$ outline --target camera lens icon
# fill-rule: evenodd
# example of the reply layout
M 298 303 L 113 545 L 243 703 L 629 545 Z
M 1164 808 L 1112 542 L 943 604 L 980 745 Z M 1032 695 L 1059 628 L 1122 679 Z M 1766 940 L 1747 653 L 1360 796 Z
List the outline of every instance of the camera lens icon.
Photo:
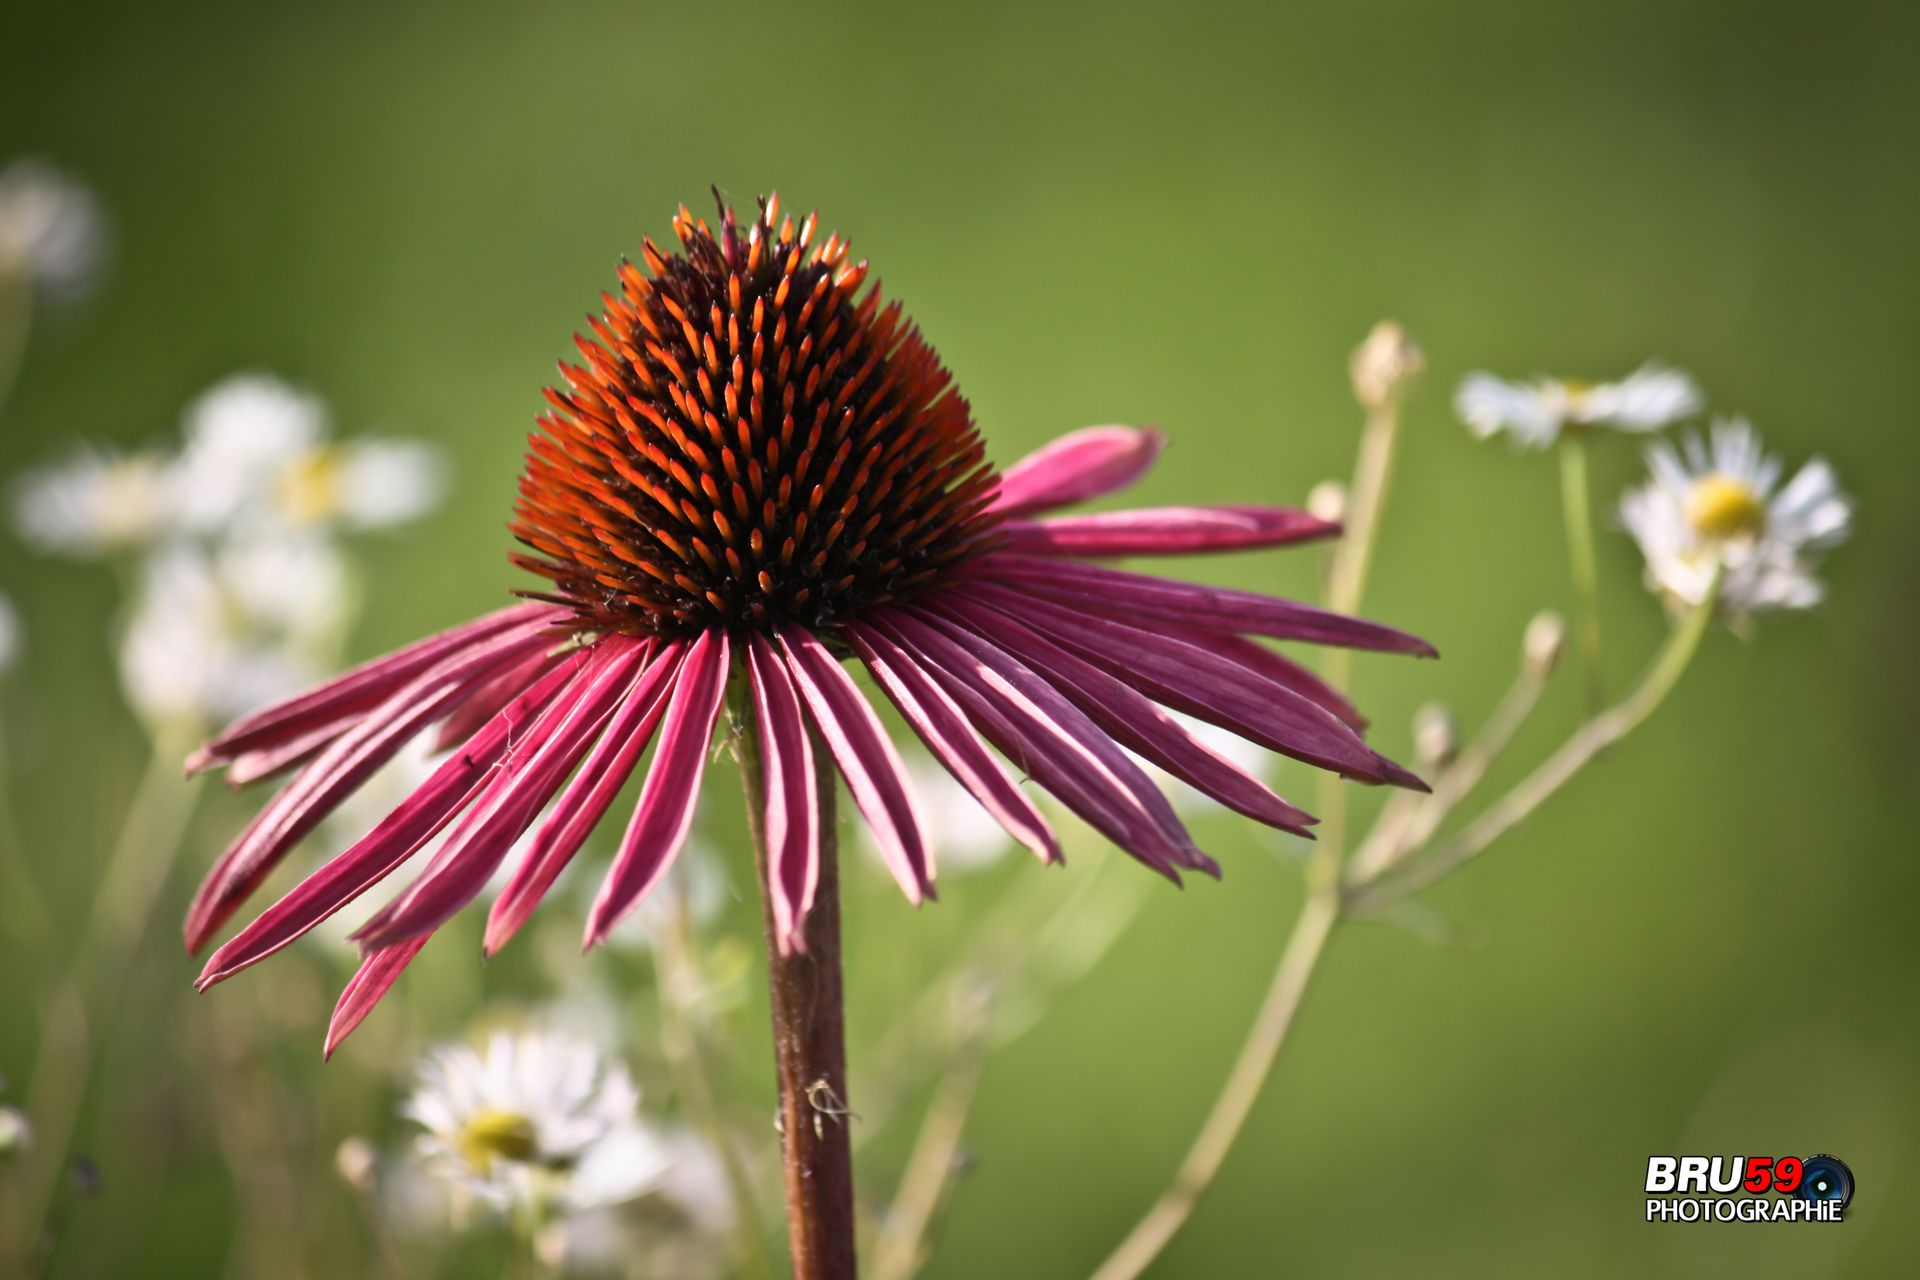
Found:
M 1843 1210 L 1851 1200 L 1854 1189 L 1854 1181 L 1849 1166 L 1833 1155 L 1821 1154 L 1808 1158 L 1804 1163 L 1803 1178 L 1795 1193 L 1796 1197 L 1810 1200 L 1837 1201 Z

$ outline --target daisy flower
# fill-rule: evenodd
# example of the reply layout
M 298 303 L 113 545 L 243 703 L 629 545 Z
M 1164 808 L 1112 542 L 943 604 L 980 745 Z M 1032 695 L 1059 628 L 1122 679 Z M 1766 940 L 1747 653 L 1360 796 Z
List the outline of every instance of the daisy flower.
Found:
M 989 462 L 966 399 L 897 303 L 885 305 L 843 239 L 783 216 L 770 197 L 747 226 L 723 209 L 717 229 L 680 210 L 677 253 L 643 241 L 643 264 L 626 264 L 530 441 L 512 533 L 526 546 L 515 562 L 541 581 L 522 603 L 448 629 L 239 721 L 194 755 L 191 768 L 299 769 L 215 864 L 195 898 L 184 931 L 192 949 L 208 943 L 294 845 L 410 739 L 457 719 L 459 743 L 412 796 L 214 953 L 199 980 L 209 986 L 263 959 L 393 875 L 442 828 L 451 829 L 423 870 L 359 930 L 365 959 L 335 1014 L 330 1043 L 357 1024 L 439 926 L 477 897 L 525 831 L 535 836 L 489 908 L 484 947 L 494 953 L 518 931 L 653 747 L 634 811 L 587 915 L 586 942 L 598 943 L 656 887 L 687 839 L 716 721 L 730 688 L 759 745 L 755 805 L 767 852 L 770 931 L 782 957 L 801 949 L 826 862 L 822 810 L 837 769 L 907 900 L 932 897 L 936 858 L 908 771 L 848 664 L 862 667 L 928 751 L 1017 842 L 1052 863 L 1060 842 L 1019 779 L 1026 778 L 1168 880 L 1219 872 L 1133 754 L 1250 818 L 1304 835 L 1314 819 L 1184 728 L 1169 712 L 1182 711 L 1268 749 L 1364 783 L 1423 784 L 1362 741 L 1352 709 L 1315 676 L 1256 637 L 1414 654 L 1434 652 L 1414 635 L 1293 601 L 1122 570 L 1100 561 L 1278 546 L 1333 535 L 1338 527 L 1294 509 L 1237 505 L 1050 514 L 1125 487 L 1147 471 L 1166 440 L 1158 431 L 1106 425 L 1071 433 L 1002 471 Z
M 425 1129 L 418 1143 L 428 1168 L 475 1198 L 499 1210 L 532 1209 L 565 1216 L 629 1201 L 653 1189 L 671 1164 L 671 1148 L 641 1125 L 637 1112 L 639 1093 L 622 1063 L 608 1061 L 589 1043 L 556 1034 L 495 1032 L 481 1050 L 458 1044 L 436 1050 L 420 1068 L 418 1085 L 404 1112 Z
M 1603 427 L 1630 432 L 1653 432 L 1696 413 L 1704 403 L 1696 386 L 1686 374 L 1650 362 L 1619 381 L 1604 384 L 1541 377 L 1529 383 L 1508 381 L 1484 372 L 1469 374 L 1456 393 L 1455 411 L 1479 439 L 1505 431 L 1522 447 L 1542 448 L 1555 443 L 1564 428 Z
M 180 493 L 170 461 L 159 451 L 146 451 L 124 454 L 84 446 L 65 460 L 24 473 L 12 486 L 15 525 L 24 541 L 45 554 L 87 559 L 106 558 L 143 550 L 175 534 L 179 527 Z
M 51 300 L 65 302 L 83 296 L 94 284 L 106 252 L 105 218 L 90 188 L 46 161 L 30 158 L 17 160 L 0 171 L 0 285 L 11 275 L 21 276 Z
M 1680 451 L 1663 442 L 1648 450 L 1649 483 L 1624 495 L 1620 510 L 1622 522 L 1642 548 L 1648 586 L 1678 607 L 1701 603 L 1721 565 L 1720 601 L 1732 615 L 1812 607 L 1824 593 L 1816 573 L 1822 552 L 1844 541 L 1850 529 L 1851 506 L 1826 461 L 1815 457 L 1781 487 L 1782 463 L 1765 454 L 1758 436 L 1744 419 L 1717 421 L 1708 441 L 1690 435 Z

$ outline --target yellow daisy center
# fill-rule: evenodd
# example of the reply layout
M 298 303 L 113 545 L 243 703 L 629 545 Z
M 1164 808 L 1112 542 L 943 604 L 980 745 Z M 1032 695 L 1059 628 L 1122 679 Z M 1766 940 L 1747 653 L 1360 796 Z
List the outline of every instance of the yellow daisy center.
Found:
M 464 1123 L 456 1139 L 456 1146 L 463 1158 L 479 1173 L 487 1173 L 496 1159 L 517 1163 L 530 1163 L 538 1152 L 537 1133 L 531 1120 L 517 1113 L 491 1108 L 475 1114 Z
M 1746 483 L 1724 474 L 1712 473 L 1695 481 L 1688 492 L 1685 505 L 1686 518 L 1696 533 L 1705 538 L 1726 539 L 1757 534 L 1765 527 L 1766 507 L 1760 496 Z
M 280 478 L 279 495 L 285 513 L 293 523 L 317 523 L 337 516 L 341 503 L 340 487 L 342 467 L 338 450 L 330 447 L 319 447 L 308 452 L 287 466 Z

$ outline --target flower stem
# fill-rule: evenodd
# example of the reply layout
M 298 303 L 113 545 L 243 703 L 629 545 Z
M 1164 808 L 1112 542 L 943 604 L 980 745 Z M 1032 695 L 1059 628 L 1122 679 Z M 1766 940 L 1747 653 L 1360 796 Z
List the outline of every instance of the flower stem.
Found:
M 1375 913 L 1434 883 L 1466 864 L 1531 814 L 1601 752 L 1626 737 L 1662 704 L 1694 657 L 1717 608 L 1721 572 L 1717 569 L 1706 596 L 1677 624 L 1641 682 L 1616 706 L 1587 720 L 1554 754 L 1458 835 L 1429 854 L 1359 886 L 1348 900 L 1350 912 Z
M 734 715 L 749 825 L 761 887 L 767 951 L 791 1260 L 795 1280 L 848 1280 L 856 1274 L 854 1208 L 846 1069 L 834 772 L 830 766 L 819 769 L 816 790 L 820 834 L 819 873 L 813 906 L 804 928 L 805 950 L 782 956 L 776 941 L 763 815 L 765 784 L 759 730 L 740 681 L 736 681 Z
M 1144 1217 L 1093 1274 L 1093 1280 L 1130 1280 L 1144 1272 L 1189 1217 L 1201 1194 L 1210 1185 L 1238 1137 L 1273 1068 L 1341 914 L 1336 892 L 1312 891 L 1289 938 L 1263 1004 L 1223 1088 L 1171 1183 Z
M 1606 704 L 1605 680 L 1602 665 L 1602 639 L 1598 605 L 1598 582 L 1585 440 L 1575 430 L 1563 433 L 1560 446 L 1562 500 L 1572 580 L 1576 598 L 1576 632 L 1586 684 L 1589 714 L 1598 713 Z

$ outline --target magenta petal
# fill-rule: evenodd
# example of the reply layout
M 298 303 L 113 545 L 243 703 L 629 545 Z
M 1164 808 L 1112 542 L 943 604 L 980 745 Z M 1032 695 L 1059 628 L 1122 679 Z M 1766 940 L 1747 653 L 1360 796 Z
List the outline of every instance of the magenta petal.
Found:
M 604 732 L 558 800 L 490 911 L 483 944 L 484 953 L 491 957 L 518 931 L 610 806 L 650 742 L 672 691 L 684 657 L 684 642 L 672 641 L 663 644 L 647 668 L 633 680 Z
M 202 946 L 286 852 L 445 709 L 467 683 L 484 677 L 551 641 L 538 623 L 489 638 L 450 656 L 394 694 L 327 747 L 272 798 L 211 869 L 190 906 L 184 932 L 190 952 Z
M 428 940 L 424 937 L 371 953 L 364 958 L 361 965 L 343 991 L 331 1018 L 325 1041 L 324 1056 L 329 1059 L 344 1040 L 368 1015 L 389 990 Z
M 1027 591 L 1093 611 L 1124 618 L 1153 618 L 1185 626 L 1196 626 L 1348 647 L 1435 656 L 1436 651 L 1423 640 L 1382 625 L 1287 600 L 1224 588 L 1195 584 L 1075 562 L 994 553 L 975 562 L 966 571 L 988 578 L 1013 583 Z
M 211 955 L 196 984 L 203 990 L 283 948 L 377 884 L 415 854 L 490 784 L 494 771 L 516 727 L 537 716 L 572 675 L 580 659 L 575 657 L 564 667 L 550 672 L 507 707 L 448 759 L 442 762 L 414 792 L 354 845 L 330 859 Z
M 1318 703 L 1224 657 L 1181 638 L 1033 598 L 1016 591 L 981 586 L 977 597 L 1037 630 L 1156 701 L 1229 730 L 1270 749 L 1319 767 L 1367 782 L 1394 781 L 1408 774 L 1366 745 L 1343 721 Z
M 1062 861 L 1059 843 L 1050 825 L 971 729 L 963 711 L 912 656 L 878 630 L 853 623 L 845 631 L 871 673 L 921 739 L 948 770 L 1014 838 L 1049 863 Z
M 1096 426 L 1068 433 L 1011 465 L 1000 474 L 997 492 L 988 510 L 1007 516 L 1048 509 L 1085 500 L 1129 486 L 1149 469 L 1165 443 L 1165 436 L 1157 430 L 1118 426 Z
M 344 723 L 336 722 L 274 745 L 244 752 L 231 758 L 222 780 L 231 788 L 238 789 L 307 761 L 344 732 Z
M 352 669 L 313 688 L 240 719 L 198 751 L 188 765 L 191 774 L 215 767 L 245 753 L 284 744 L 330 725 L 344 730 L 352 718 L 369 711 L 419 676 L 451 656 L 499 634 L 535 622 L 563 618 L 568 611 L 548 604 L 519 604 L 429 637 Z
M 564 651 L 541 651 L 530 654 L 497 675 L 473 687 L 451 711 L 435 731 L 432 749 L 436 755 L 466 741 L 542 675 L 568 656 Z M 239 768 L 237 762 L 230 774 Z
M 1034 555 L 1104 557 L 1189 554 L 1282 545 L 1338 534 L 1340 526 L 1295 509 L 1257 506 L 1190 506 L 1129 510 L 1031 520 L 1008 520 L 1000 526 L 1002 551 Z
M 759 728 L 764 785 L 763 806 L 764 835 L 769 861 L 768 883 L 777 945 L 782 955 L 805 949 L 803 930 L 818 884 L 820 851 L 816 768 L 811 744 L 793 682 L 774 647 L 759 634 L 750 634 L 747 641 L 747 666 Z
M 1113 676 L 991 607 L 950 597 L 939 608 L 1007 650 L 1049 680 L 1117 742 L 1229 808 L 1255 820 L 1305 836 L 1315 819 L 1272 792 L 1266 785 L 1202 743 L 1159 707 Z
M 707 630 L 693 643 L 679 673 L 663 723 L 660 743 L 620 849 L 590 911 L 586 939 L 589 946 L 600 942 L 661 878 L 682 845 L 690 827 L 712 735 L 712 728 L 726 690 L 730 646 L 725 631 Z
M 1211 652 L 1307 698 L 1325 708 L 1357 732 L 1363 732 L 1369 724 L 1348 699 L 1308 669 L 1256 641 L 1228 633 L 1196 629 L 1162 629 L 1164 633 Z
M 973 723 L 1021 768 L 1114 843 L 1178 883 L 1177 867 L 1193 865 L 1191 854 L 1198 854 L 1163 795 L 1115 743 L 1040 677 L 1009 656 L 974 637 L 961 638 L 915 610 L 894 607 L 871 614 L 868 619 L 915 658 L 964 707 Z
M 909 900 L 916 905 L 933 894 L 933 871 L 905 767 L 874 711 L 841 666 L 816 637 L 795 627 L 780 627 L 775 633 L 788 667 L 811 712 L 815 726 L 832 753 L 854 799 L 872 831 L 881 857 Z
M 647 645 L 617 635 L 600 640 L 577 675 L 536 720 L 524 728 L 489 784 L 414 884 L 353 936 L 365 946 L 378 948 L 431 932 L 477 896 L 512 846 L 529 827 L 604 726 L 647 653 Z

